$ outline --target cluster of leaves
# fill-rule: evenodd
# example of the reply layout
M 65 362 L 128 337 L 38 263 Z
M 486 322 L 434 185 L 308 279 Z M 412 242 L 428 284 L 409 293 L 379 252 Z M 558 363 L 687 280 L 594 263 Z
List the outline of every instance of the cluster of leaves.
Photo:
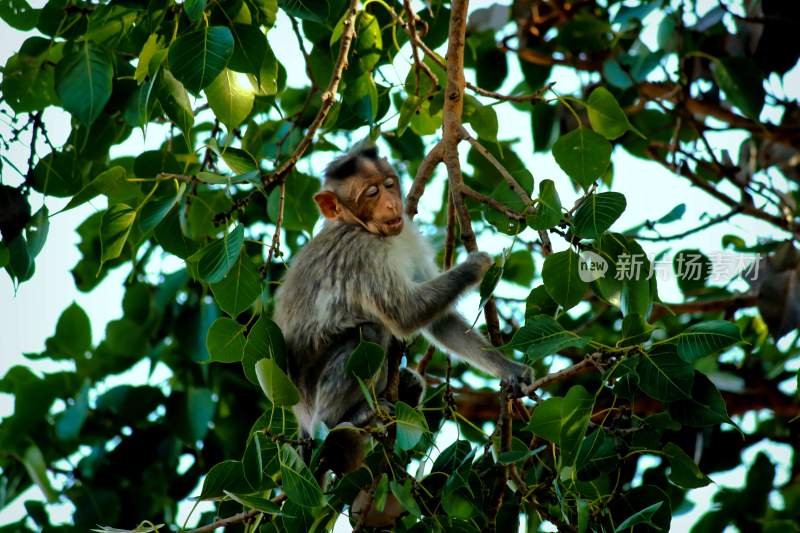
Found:
M 366 1 L 353 15 L 345 1 L 205 0 L 94 3 L 54 0 L 35 10 L 23 0 L 0 0 L 1 18 L 19 31 L 37 30 L 3 66 L 2 98 L 17 129 L 3 144 L 12 147 L 30 129 L 31 155 L 20 185 L 0 184 L 0 265 L 17 285 L 31 279 L 47 236 L 54 197 L 64 212 L 103 196 L 108 204 L 79 225 L 81 260 L 71 269 L 78 290 L 91 292 L 113 268 L 128 268 L 121 317 L 108 323 L 103 339 L 92 339 L 89 316 L 75 303 L 63 312 L 43 351 L 25 357 L 70 362 L 74 369 L 38 375 L 19 365 L 0 378 L 0 391 L 15 396 L 15 411 L 0 424 L 0 510 L 35 483 L 47 500 L 24 502 L 30 517 L 6 530 L 83 531 L 101 524 L 131 527 L 145 520 L 175 524 L 178 503 L 196 494 L 217 504 L 199 523 L 248 511 L 230 530 L 323 531 L 366 490 L 375 509 L 399 508 L 396 531 L 519 529 L 521 518 L 533 532 L 547 519 L 567 531 L 667 530 L 674 511 L 688 508 L 687 491 L 711 483 L 709 475 L 741 465 L 741 449 L 763 440 L 798 442 L 797 401 L 776 387 L 796 375 L 786 369 L 798 356 L 797 340 L 787 347 L 776 342 L 800 323 L 797 287 L 800 257 L 791 241 L 749 245 L 733 234 L 722 245 L 769 254 L 749 296 L 703 278 L 679 280 L 686 302 L 669 307 L 661 301 L 646 259 L 638 276 L 624 277 L 625 257 L 644 253 L 639 242 L 683 216 L 685 205 L 623 233 L 610 231 L 631 201 L 612 188 L 614 146 L 677 171 L 710 195 L 726 179 L 741 189 L 741 199 L 715 195 L 738 215 L 760 218 L 796 239 L 797 189 L 782 192 L 763 179 L 769 169 L 797 181 L 796 105 L 782 102 L 781 124 L 758 122 L 766 100 L 763 71 L 785 74 L 797 61 L 791 9 L 765 4 L 761 16 L 734 17 L 721 6 L 693 23 L 692 3 L 668 9 L 667 2 L 541 2 L 541 13 L 522 0 L 513 3 L 521 42 L 515 52 L 497 44 L 510 13 L 496 26 L 482 9 L 471 13 L 464 61 L 482 92 L 463 94 L 463 117 L 484 149 L 470 148 L 464 183 L 476 193 L 465 200 L 478 234 L 493 234 L 511 242 L 480 288 L 485 304 L 501 279 L 529 292 L 524 306 L 503 302 L 505 350 L 547 377 L 554 360 L 575 362 L 577 371 L 554 375 L 535 402 L 508 404 L 499 392 L 454 387 L 467 370 L 436 353 L 427 371 L 436 378 L 419 408 L 399 402 L 384 420 L 394 439 L 376 429 L 365 466 L 320 488 L 315 475 L 326 434 L 316 435 L 308 465 L 297 452 L 296 390 L 286 375 L 286 349 L 281 332 L 270 319 L 272 295 L 292 255 L 308 240 L 318 215 L 312 199 L 320 182 L 294 168 L 298 159 L 347 147 L 355 130 L 386 145 L 407 176 L 414 176 L 443 120 L 447 78 L 442 57 L 424 50 L 403 81 L 388 76 L 410 36 L 398 19 L 409 20 L 403 2 Z M 751 464 L 745 489 L 718 493 L 718 508 L 702 517 L 696 531 L 719 531 L 732 522 L 743 531 L 779 531 L 800 518 L 800 460 L 794 454 L 790 481 L 781 487 L 783 510 L 770 506 L 776 467 L 762 454 Z M 518 140 L 498 139 L 498 116 L 508 105 L 530 114 L 535 150 L 549 151 L 582 196 L 572 208 L 563 205 L 553 180 L 533 176 L 515 150 Z M 509 78 L 509 61 L 519 61 L 524 78 L 513 92 L 527 95 L 547 85 L 554 64 L 598 74 L 580 94 L 528 99 L 486 98 Z M 266 39 L 281 11 L 312 48 L 303 51 L 308 85 L 290 88 L 282 65 Z M 751 133 L 736 165 L 707 146 L 707 116 Z M 420 39 L 433 51 L 446 43 L 451 5 L 436 0 L 417 16 Z M 140 128 L 168 125 L 160 148 L 133 156 L 111 157 L 110 150 Z M 105 387 L 104 380 L 144 362 L 170 369 L 169 383 Z M 367 401 L 376 402 L 370 381 L 385 354 L 364 342 L 352 355 L 347 369 L 361 379 Z M 50 146 L 43 111 L 52 105 L 71 113 L 71 134 L 62 147 Z M 660 50 L 651 51 L 639 40 L 645 16 L 665 10 L 658 34 Z M 52 526 L 46 504 L 67 498 L 76 506 L 70 525 Z M 533 253 L 548 248 L 540 234 L 567 240 L 567 250 L 545 255 L 541 273 L 535 272 Z M 755 429 L 745 435 L 731 417 L 760 409 L 771 410 Z M 339 48 L 351 47 L 337 96 L 324 92 L 336 74 Z M 439 450 L 435 439 L 446 420 L 457 424 L 459 440 Z M 585 281 L 579 264 L 598 257 L 607 268 L 605 276 Z M 184 261 L 177 271 L 152 273 L 167 254 Z M 676 57 L 680 70 L 655 84 L 652 75 Z M 447 206 L 444 201 L 431 226 L 446 234 Z M 661 459 L 637 478 L 638 460 L 645 453 Z M 490 158 L 497 161 L 531 200 L 522 199 Z M 421 339 L 408 348 L 409 361 L 427 352 Z M 759 310 L 730 321 L 739 306 Z M 40 195 L 47 200 L 35 213 L 30 206 Z M 37 136 L 50 150 L 37 154 Z

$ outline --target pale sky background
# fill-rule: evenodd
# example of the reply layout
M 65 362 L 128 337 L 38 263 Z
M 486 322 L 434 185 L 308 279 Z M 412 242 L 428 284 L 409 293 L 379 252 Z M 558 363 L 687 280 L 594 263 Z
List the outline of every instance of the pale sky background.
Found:
M 13 365 L 23 364 L 39 372 L 51 372 L 70 364 L 27 360 L 21 354 L 42 351 L 45 339 L 53 334 L 59 314 L 74 300 L 85 309 L 92 321 L 94 344 L 103 338 L 106 323 L 121 316 L 122 283 L 130 267 L 113 270 L 95 290 L 88 294 L 77 291 L 69 271 L 79 258 L 77 227 L 90 214 L 107 206 L 100 196 L 92 202 L 52 218 L 47 243 L 37 259 L 35 276 L 15 290 L 6 272 L 0 272 L 0 377 Z M 624 193 L 629 205 L 613 229 L 624 230 L 646 219 L 657 219 L 682 202 L 688 207 L 682 220 L 663 227 L 665 235 L 696 227 L 701 216 L 727 213 L 726 207 L 709 196 L 690 187 L 687 180 L 673 176 L 660 165 L 636 159 L 619 147 L 613 154 L 615 170 L 613 190 Z M 500 121 L 500 139 L 522 139 L 515 145 L 518 155 L 526 162 L 536 181 L 553 178 L 564 206 L 571 206 L 577 196 L 570 182 L 548 153 L 533 153 L 529 115 L 518 112 L 507 103 L 496 107 Z M 707 253 L 721 251 L 721 237 L 729 232 L 743 237 L 750 246 L 760 240 L 784 237 L 767 223 L 741 216 L 687 238 L 666 244 L 642 242 L 643 249 L 652 256 L 670 246 L 667 257 L 684 248 L 699 248 Z M 690 511 L 674 510 L 673 531 L 686 531 L 711 506 L 711 498 L 720 486 L 739 487 L 744 482 L 745 465 L 728 472 L 711 474 L 715 484 L 689 492 L 689 499 L 696 504 Z M 276 26 L 267 35 L 280 62 L 287 68 L 289 86 L 301 87 L 307 83 L 302 59 L 288 20 L 281 10 Z M 164 130 L 151 123 L 145 136 L 137 129 L 126 142 L 112 148 L 112 156 L 135 154 L 160 146 Z M 777 484 L 787 481 L 791 450 L 786 444 L 762 442 L 744 451 L 746 465 L 763 449 L 778 464 Z M 53 144 L 61 146 L 69 134 L 69 116 L 61 109 L 49 107 L 44 115 Z M 770 93 L 789 99 L 800 98 L 800 68 L 796 66 L 785 78 L 785 86 L 775 74 L 768 81 Z M 580 80 L 573 71 L 556 67 L 551 78 L 560 94 L 570 94 L 592 78 L 584 73 Z M 0 63 L 4 63 L 28 35 L 0 22 Z M 15 521 L 26 514 L 22 504 L 27 499 L 42 499 L 38 488 L 32 487 L 8 507 L 0 511 L 0 525 Z M 125 383 L 148 383 L 146 365 L 142 362 L 127 373 L 109 378 L 97 392 Z M 441 166 L 436 180 L 423 199 L 420 211 L 422 220 L 431 219 L 441 197 L 442 175 Z M 735 159 L 740 142 L 746 137 L 742 131 L 708 135 L 714 148 L 727 150 Z M 408 70 L 409 46 L 404 47 L 393 67 L 382 67 L 386 78 L 402 83 Z M 652 51 L 657 49 L 655 35 L 662 13 L 656 12 L 647 17 L 642 39 Z M 674 280 L 659 281 L 659 293 L 664 301 L 680 301 L 681 295 Z M 487 237 L 481 239 L 481 248 L 496 254 L 511 243 L 510 239 Z M 510 74 L 500 91 L 509 93 L 522 78 L 516 60 L 509 60 Z M 316 176 L 331 154 L 320 154 L 299 168 Z M 55 521 L 68 519 L 72 510 L 71 502 L 48 506 Z M 441 431 L 436 443 L 441 449 L 457 438 L 457 430 L 451 425 Z M 13 413 L 13 396 L 0 393 L 0 419 Z M 148 382 L 162 385 L 171 375 L 166 367 L 160 364 Z M 468 316 L 475 316 L 478 300 L 474 295 L 464 300 L 459 308 Z M 9 166 L 3 165 L 3 183 L 14 185 L 22 181 Z M 26 169 L 27 151 L 21 150 L 7 155 L 21 169 Z M 501 284 L 497 293 L 522 298 L 527 294 L 508 284 Z M 758 413 L 737 421 L 746 430 L 754 429 Z M 50 198 L 46 202 L 51 214 L 66 204 L 66 200 Z M 658 463 L 658 458 L 646 457 L 639 462 L 639 476 L 644 468 Z M 33 192 L 30 198 L 33 212 L 42 205 L 42 196 Z M 497 3 L 492 1 L 471 1 L 471 10 Z M 775 491 L 771 496 L 773 505 L 783 507 L 782 498 Z M 725 182 L 720 189 L 738 198 L 736 190 Z M 700 2 L 702 12 L 718 4 L 713 0 Z M 179 515 L 185 519 L 192 505 L 182 503 Z M 555 235 L 552 242 L 558 250 L 566 247 L 564 241 Z M 163 269 L 176 269 L 181 262 L 166 260 Z M 775 119 L 774 110 L 765 109 L 761 119 Z M 192 525 L 207 504 L 201 504 L 188 524 Z M 781 388 L 790 393 L 794 384 L 786 382 Z M 348 531 L 350 526 L 340 523 L 336 530 Z M 52 480 L 58 488 L 64 481 L 57 477 Z M 3 121 L 0 126 L 5 135 L 9 125 Z M 466 164 L 466 147 L 462 147 L 462 161 Z M 47 153 L 43 143 L 39 145 L 40 154 Z M 467 78 L 474 82 L 473 72 L 467 71 Z M 135 524 L 108 524 L 128 528 Z M 41 0 L 30 3 L 39 8 Z M 537 260 L 537 273 L 542 264 Z

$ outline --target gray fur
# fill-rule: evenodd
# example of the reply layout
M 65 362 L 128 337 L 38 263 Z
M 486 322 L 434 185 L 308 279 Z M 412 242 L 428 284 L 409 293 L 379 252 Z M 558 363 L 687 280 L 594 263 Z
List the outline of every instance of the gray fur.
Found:
M 441 274 L 432 262 L 433 252 L 411 222 L 406 219 L 403 231 L 399 235 L 388 237 L 372 234 L 360 226 L 336 221 L 326 223 L 322 231 L 305 246 L 294 259 L 276 295 L 275 320 L 284 334 L 289 350 L 289 375 L 301 391 L 301 402 L 294 408 L 299 422 L 306 433 L 312 435 L 320 421 L 331 427 L 342 421 L 365 423 L 369 420 L 368 409 L 356 381 L 345 369 L 347 359 L 361 337 L 387 348 L 392 339 L 411 336 L 421 330 L 438 345 L 470 361 L 478 367 L 501 377 L 527 380 L 530 368 L 510 360 L 491 348 L 481 336 L 471 331 L 465 321 L 451 307 L 463 291 L 480 280 L 492 260 L 485 254 L 474 254 L 465 262 Z M 376 391 L 381 394 L 386 385 L 386 367 L 375 378 Z

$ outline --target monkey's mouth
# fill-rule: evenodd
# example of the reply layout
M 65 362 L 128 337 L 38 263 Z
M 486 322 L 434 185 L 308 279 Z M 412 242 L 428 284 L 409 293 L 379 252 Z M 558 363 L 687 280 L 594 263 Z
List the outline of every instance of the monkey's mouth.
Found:
M 387 229 L 394 233 L 394 232 L 398 232 L 402 229 L 403 225 L 403 221 L 402 217 L 397 217 L 387 221 L 384 223 Z

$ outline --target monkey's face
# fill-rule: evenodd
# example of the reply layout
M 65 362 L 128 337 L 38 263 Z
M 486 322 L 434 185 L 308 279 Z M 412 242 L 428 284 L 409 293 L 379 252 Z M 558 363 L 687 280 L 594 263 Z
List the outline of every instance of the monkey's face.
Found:
M 403 229 L 404 221 L 402 217 L 402 200 L 398 180 L 395 175 L 378 175 L 358 180 L 358 191 L 356 195 L 356 207 L 355 211 L 360 220 L 364 222 L 367 229 L 373 233 L 386 236 L 398 235 Z
M 368 160 L 361 160 L 357 170 L 354 174 L 344 179 L 336 181 L 332 189 L 319 192 L 314 197 L 323 215 L 330 220 L 338 220 L 351 224 L 359 224 L 372 233 L 384 236 L 394 236 L 402 231 L 404 224 L 402 213 L 402 197 L 397 176 L 388 164 L 383 161 L 378 163 Z

